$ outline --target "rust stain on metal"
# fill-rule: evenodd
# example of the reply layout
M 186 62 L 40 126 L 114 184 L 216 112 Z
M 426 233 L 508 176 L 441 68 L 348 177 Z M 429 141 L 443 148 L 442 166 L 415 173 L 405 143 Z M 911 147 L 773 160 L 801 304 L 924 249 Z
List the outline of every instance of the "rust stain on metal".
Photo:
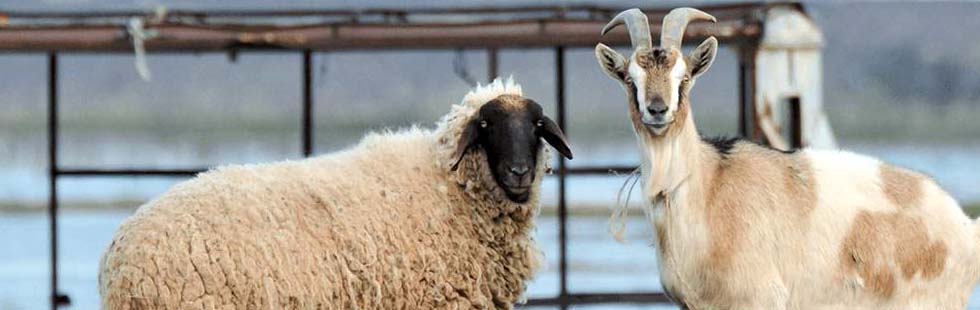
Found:
M 605 14 L 616 9 L 586 6 L 557 7 L 541 7 L 512 8 L 386 10 L 344 11 L 220 11 L 214 12 L 170 11 L 165 20 L 151 23 L 151 27 L 159 32 L 159 37 L 146 42 L 147 51 L 223 51 L 231 48 L 278 49 L 282 48 L 320 50 L 533 47 L 567 46 L 572 47 L 592 47 L 598 42 L 614 45 L 628 45 L 628 37 L 620 30 L 601 38 L 598 31 L 606 22 Z M 41 12 L 37 13 L 0 13 L 0 51 L 50 51 L 128 52 L 131 48 L 121 33 L 129 17 L 146 17 L 144 12 Z M 704 8 L 720 18 L 717 24 L 694 23 L 688 28 L 686 39 L 693 42 L 715 35 L 723 43 L 757 39 L 761 34 L 759 23 L 747 19 L 747 12 L 765 9 L 765 5 L 728 5 Z M 665 10 L 647 9 L 652 20 L 660 20 L 656 17 L 665 14 Z M 519 16 L 532 11 L 541 15 L 531 18 Z M 660 24 L 650 26 L 655 35 L 660 32 Z M 279 23 L 267 22 L 263 20 L 278 20 Z M 7 17 L 17 19 L 13 24 Z M 433 15 L 443 19 L 431 19 Z

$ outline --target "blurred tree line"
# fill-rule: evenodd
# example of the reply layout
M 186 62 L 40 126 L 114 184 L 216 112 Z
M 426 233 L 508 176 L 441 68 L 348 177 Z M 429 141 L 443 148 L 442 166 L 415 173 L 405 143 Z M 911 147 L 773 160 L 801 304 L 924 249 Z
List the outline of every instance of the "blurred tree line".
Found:
M 889 95 L 901 103 L 914 102 L 944 106 L 961 101 L 973 102 L 980 99 L 980 72 L 958 59 L 952 59 L 948 57 L 942 57 L 932 60 L 928 59 L 921 51 L 921 47 L 912 44 L 904 43 L 884 48 L 879 57 L 869 57 L 867 67 L 868 77 L 880 87 L 884 87 Z

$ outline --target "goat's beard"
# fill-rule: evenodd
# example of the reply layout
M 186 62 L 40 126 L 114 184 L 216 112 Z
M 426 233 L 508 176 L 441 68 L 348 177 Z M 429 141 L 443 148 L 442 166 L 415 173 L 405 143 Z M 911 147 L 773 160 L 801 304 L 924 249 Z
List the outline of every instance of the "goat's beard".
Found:
M 641 155 L 643 162 L 643 166 L 641 170 L 643 174 L 643 189 L 645 194 L 649 197 L 653 197 L 664 191 L 672 190 L 678 184 L 673 184 L 683 174 L 685 169 L 682 164 L 673 162 L 680 156 L 680 138 L 675 136 L 654 135 L 650 134 L 640 139 L 640 144 L 642 148 Z

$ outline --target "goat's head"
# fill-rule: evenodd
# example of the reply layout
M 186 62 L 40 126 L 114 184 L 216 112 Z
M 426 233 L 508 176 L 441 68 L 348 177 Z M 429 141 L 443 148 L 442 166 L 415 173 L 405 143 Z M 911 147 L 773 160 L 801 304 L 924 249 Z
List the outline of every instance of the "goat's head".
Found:
M 633 47 L 632 56 L 628 59 L 602 43 L 597 44 L 595 51 L 599 63 L 604 72 L 614 79 L 620 81 L 627 92 L 630 103 L 631 117 L 638 131 L 643 128 L 658 136 L 663 135 L 672 126 L 683 127 L 677 123 L 683 123 L 690 111 L 686 101 L 695 78 L 707 71 L 714 59 L 717 48 L 717 40 L 713 37 L 708 38 L 686 57 L 682 55 L 681 44 L 685 28 L 689 22 L 696 20 L 716 20 L 713 16 L 693 8 L 678 8 L 671 11 L 664 17 L 659 47 L 652 47 L 649 26 L 646 15 L 639 10 L 634 8 L 620 13 L 602 29 L 602 35 L 621 24 L 626 24 Z
M 458 162 L 469 148 L 479 146 L 485 151 L 488 164 L 495 180 L 511 201 L 522 203 L 528 201 L 532 184 L 536 176 L 538 154 L 541 149 L 541 139 L 543 139 L 565 157 L 571 159 L 572 155 L 564 134 L 555 122 L 543 114 L 541 106 L 532 100 L 516 95 L 501 95 L 483 105 L 478 112 L 469 122 L 459 138 L 455 156 Z

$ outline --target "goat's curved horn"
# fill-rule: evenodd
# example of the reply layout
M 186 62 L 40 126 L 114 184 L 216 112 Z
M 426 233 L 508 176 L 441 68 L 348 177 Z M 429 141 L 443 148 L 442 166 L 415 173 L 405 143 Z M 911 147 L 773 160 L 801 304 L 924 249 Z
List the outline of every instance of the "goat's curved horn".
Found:
M 689 22 L 697 20 L 709 20 L 716 23 L 715 17 L 702 11 L 691 8 L 677 8 L 670 11 L 664 18 L 661 31 L 661 35 L 660 46 L 664 48 L 672 48 L 681 49 L 681 45 L 685 30 Z
M 634 50 L 645 48 L 647 49 L 652 48 L 651 37 L 648 20 L 645 14 L 636 8 L 633 8 L 622 12 L 616 15 L 602 30 L 601 34 L 604 35 L 614 28 L 624 23 L 629 31 L 630 40 Z

